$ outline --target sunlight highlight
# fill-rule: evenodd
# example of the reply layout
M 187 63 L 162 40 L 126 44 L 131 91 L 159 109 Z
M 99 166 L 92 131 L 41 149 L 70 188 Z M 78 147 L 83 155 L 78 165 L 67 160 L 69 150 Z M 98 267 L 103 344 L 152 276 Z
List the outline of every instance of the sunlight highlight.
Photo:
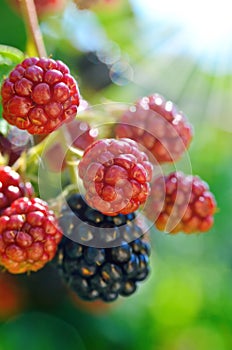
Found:
M 145 0 L 135 0 L 135 11 L 139 17 L 144 17 L 146 21 L 151 20 L 156 25 L 171 26 L 178 29 L 181 35 L 183 45 L 189 50 L 191 54 L 197 56 L 202 63 L 206 68 L 210 68 L 216 64 L 219 66 L 218 73 L 222 73 L 230 69 L 229 64 L 225 65 L 224 58 L 228 56 L 231 52 L 232 36 L 232 25 L 230 8 L 231 4 L 228 0 L 223 0 L 214 3 L 208 0 L 196 0 L 193 2 L 188 2 L 181 0 L 172 1 L 172 0 L 155 1 Z

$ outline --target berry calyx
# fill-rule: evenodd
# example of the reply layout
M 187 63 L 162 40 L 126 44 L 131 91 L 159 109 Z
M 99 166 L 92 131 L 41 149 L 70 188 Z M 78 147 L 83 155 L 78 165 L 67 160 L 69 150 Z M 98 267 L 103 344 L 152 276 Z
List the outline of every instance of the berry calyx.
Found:
M 70 74 L 69 68 L 62 62 L 47 58 L 43 58 L 31 57 L 26 59 L 15 67 L 8 77 L 3 83 L 1 91 L 3 110 L 3 117 L 9 124 L 17 126 L 20 129 L 26 130 L 32 134 L 48 134 L 60 126 L 65 122 L 71 121 L 76 116 L 79 103 L 79 91 L 75 80 Z
M 5 209 L 11 205 L 15 200 L 21 197 L 31 197 L 33 194 L 33 188 L 30 182 L 28 182 L 24 183 L 21 178 L 19 174 L 12 169 L 11 167 L 7 166 L 0 166 L 0 213 Z
M 52 260 L 56 252 L 58 244 L 62 237 L 62 232 L 52 211 L 48 207 L 47 203 L 38 198 L 29 199 L 24 197 L 16 200 L 12 203 L 10 207 L 5 210 L 0 218 L 0 265 L 7 269 L 10 273 L 17 274 L 23 273 L 29 271 L 36 271 L 42 268 L 48 261 Z
M 186 233 L 203 232 L 207 231 L 212 227 L 214 220 L 213 216 L 216 211 L 216 202 L 213 194 L 210 192 L 208 184 L 197 176 L 186 175 L 181 172 L 174 172 L 166 176 L 160 176 L 155 178 L 151 186 L 151 193 L 149 200 L 145 209 L 145 213 L 148 218 L 155 223 L 155 226 L 161 231 L 165 231 L 171 233 L 185 232 Z
M 189 146 L 192 138 L 192 128 L 183 113 L 178 110 L 177 106 L 170 101 L 166 101 L 163 96 L 156 94 L 151 95 L 138 100 L 135 105 L 129 108 L 122 116 L 115 130 L 115 133 L 118 138 L 130 138 L 136 141 L 146 149 L 151 161 L 157 162 L 161 164 L 167 162 L 173 162 L 177 160 L 182 156 Z
M 107 215 L 128 214 L 137 210 L 141 204 L 145 203 L 149 194 L 150 189 L 149 182 L 152 176 L 152 166 L 148 159 L 147 155 L 139 150 L 136 142 L 132 140 L 123 138 L 119 140 L 111 139 L 103 139 L 96 141 L 86 149 L 78 167 L 80 177 L 83 181 L 84 186 L 86 190 L 85 198 L 88 204 L 92 207 Z

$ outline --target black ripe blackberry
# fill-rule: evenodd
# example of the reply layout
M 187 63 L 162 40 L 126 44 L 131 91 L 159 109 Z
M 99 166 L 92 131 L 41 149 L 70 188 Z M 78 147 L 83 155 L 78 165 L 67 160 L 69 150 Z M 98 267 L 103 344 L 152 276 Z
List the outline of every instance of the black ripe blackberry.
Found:
M 82 200 L 81 195 L 74 195 L 69 198 L 68 203 L 71 208 L 75 212 L 64 210 L 60 220 L 60 224 L 66 237 L 63 238 L 58 250 L 56 262 L 63 279 L 71 289 L 75 291 L 80 298 L 89 301 L 99 299 L 108 302 L 116 300 L 119 295 L 124 296 L 128 296 L 132 294 L 136 291 L 138 282 L 145 280 L 149 273 L 149 265 L 150 245 L 142 233 L 141 229 L 134 222 L 135 215 L 120 215 L 116 217 L 110 217 L 103 215 L 99 216 L 97 212 L 88 207 L 85 203 L 81 206 Z M 77 228 L 83 229 L 83 224 L 82 219 L 86 222 L 93 237 L 95 233 L 93 229 L 100 226 L 107 237 L 108 228 L 113 228 L 118 229 L 119 236 L 113 242 L 120 242 L 119 246 L 105 247 L 95 247 L 83 244 L 79 242 L 75 242 L 68 238 L 65 230 L 68 228 L 68 236 L 72 237 L 72 231 L 78 232 Z M 128 224 L 130 233 L 135 231 L 137 237 L 139 232 L 141 235 L 132 241 L 126 242 L 125 238 L 128 234 L 127 229 Z M 72 221 L 71 217 L 76 215 L 81 219 L 79 225 L 75 226 Z
M 149 272 L 149 253 L 150 251 L 149 244 L 141 238 L 136 239 L 136 244 L 126 242 L 119 247 L 107 248 L 95 248 L 82 245 L 71 240 L 65 237 L 60 245 L 57 256 L 57 261 L 58 267 L 64 280 L 70 288 L 76 292 L 79 297 L 85 300 L 90 300 L 101 299 L 106 302 L 115 300 L 119 295 L 128 296 L 134 293 L 137 287 L 138 282 L 146 279 Z
M 59 222 L 65 236 L 80 244 L 101 248 L 106 248 L 115 246 L 119 246 L 124 242 L 131 242 L 143 235 L 143 231 L 139 226 L 135 224 L 135 214 L 133 213 L 126 215 L 120 214 L 116 216 L 107 216 L 88 206 L 80 194 L 73 194 L 67 199 L 67 203 L 62 210 Z

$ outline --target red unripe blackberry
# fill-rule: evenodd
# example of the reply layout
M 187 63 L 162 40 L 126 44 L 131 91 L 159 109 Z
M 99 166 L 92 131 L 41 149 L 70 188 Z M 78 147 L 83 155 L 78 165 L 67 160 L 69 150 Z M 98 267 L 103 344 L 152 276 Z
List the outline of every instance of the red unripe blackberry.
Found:
M 29 199 L 25 197 L 16 200 L 3 212 L 0 218 L 0 264 L 4 267 L 11 273 L 17 274 L 29 271 L 36 271 L 42 268 L 48 261 L 52 260 L 56 252 L 58 244 L 63 236 L 53 212 L 49 210 L 47 203 L 38 198 Z
M 151 186 L 151 193 L 145 211 L 148 218 L 155 223 L 155 225 L 159 230 L 171 233 L 185 232 L 186 233 L 203 232 L 207 231 L 212 227 L 214 220 L 213 216 L 216 211 L 216 202 L 213 194 L 210 192 L 208 184 L 202 180 L 197 176 L 186 175 L 181 172 L 174 172 L 166 176 L 160 176 L 155 178 Z
M 68 203 L 71 209 L 64 208 L 59 222 L 65 236 L 60 244 L 56 257 L 55 262 L 64 280 L 72 290 L 76 292 L 79 297 L 85 300 L 94 300 L 99 299 L 105 301 L 113 301 L 117 299 L 119 295 L 128 296 L 134 293 L 137 287 L 138 282 L 145 280 L 149 273 L 149 265 L 150 245 L 144 237 L 143 232 L 137 224 L 134 214 L 111 217 L 106 216 L 91 208 L 85 203 L 80 195 L 74 194 L 68 199 Z M 77 239 L 77 235 L 79 239 L 77 243 L 70 239 Z M 108 247 L 103 248 L 105 245 L 105 241 L 109 243 Z M 134 237 L 133 241 L 128 240 L 128 238 Z M 114 229 L 114 236 L 111 235 Z M 75 221 L 75 217 L 80 220 Z M 85 230 L 83 225 L 85 222 Z
M 147 155 L 139 150 L 136 142 L 129 139 L 122 139 L 118 140 L 112 139 L 101 139 L 93 143 L 86 149 L 78 167 L 79 175 L 83 182 L 86 192 L 85 198 L 89 205 L 94 208 L 107 215 L 127 214 L 136 211 L 147 199 L 150 189 L 149 182 L 152 176 L 152 166 L 148 159 Z
M 87 122 L 78 120 L 75 119 L 66 125 L 69 133 L 71 144 L 74 147 L 84 150 L 97 139 L 98 135 L 98 129 L 96 128 L 91 128 L 91 127 Z
M 12 202 L 21 197 L 31 197 L 33 194 L 33 188 L 30 182 L 28 182 L 24 183 L 21 178 L 19 174 L 13 170 L 8 166 L 0 166 L 0 213 L 5 209 L 10 206 Z
M 70 74 L 69 68 L 62 62 L 47 58 L 42 58 L 32 57 L 26 59 L 20 64 L 18 64 L 3 83 L 1 91 L 3 110 L 3 116 L 9 124 L 15 125 L 20 129 L 26 130 L 32 134 L 46 134 L 50 133 L 64 123 L 70 121 L 76 116 L 79 103 L 79 91 L 75 80 Z
M 180 158 L 189 146 L 192 138 L 192 128 L 183 113 L 178 110 L 177 106 L 170 101 L 166 101 L 162 95 L 156 94 L 140 99 L 135 105 L 129 108 L 122 116 L 118 125 L 116 126 L 115 133 L 118 138 L 123 138 L 125 137 L 133 139 L 143 146 L 144 146 L 151 159 L 154 157 L 154 161 L 159 163 L 174 162 Z

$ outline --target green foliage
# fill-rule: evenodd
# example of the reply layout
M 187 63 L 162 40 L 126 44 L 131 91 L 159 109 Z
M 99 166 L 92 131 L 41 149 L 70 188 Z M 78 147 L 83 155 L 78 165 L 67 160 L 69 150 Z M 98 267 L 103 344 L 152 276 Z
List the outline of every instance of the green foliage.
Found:
M 13 47 L 12 47 L 5 45 L 0 45 L 0 87 L 3 80 L 15 66 L 23 60 L 24 56 L 24 54 L 19 50 Z M 6 129 L 6 124 L 2 121 L 0 123 L 0 130 L 4 133 L 5 127 Z M 0 103 L 0 120 L 2 117 L 2 107 Z
M 5 75 L 6 77 L 10 71 L 19 63 L 23 60 L 24 56 L 23 52 L 13 47 L 12 47 L 5 45 L 0 45 L 0 80 L 1 82 Z
M 65 322 L 44 313 L 26 313 L 12 320 L 8 323 L 0 327 L 0 331 L 1 345 L 4 350 L 24 350 L 25 347 L 31 350 L 61 350 L 65 349 L 72 350 L 83 350 L 84 347 L 77 331 L 70 325 Z

